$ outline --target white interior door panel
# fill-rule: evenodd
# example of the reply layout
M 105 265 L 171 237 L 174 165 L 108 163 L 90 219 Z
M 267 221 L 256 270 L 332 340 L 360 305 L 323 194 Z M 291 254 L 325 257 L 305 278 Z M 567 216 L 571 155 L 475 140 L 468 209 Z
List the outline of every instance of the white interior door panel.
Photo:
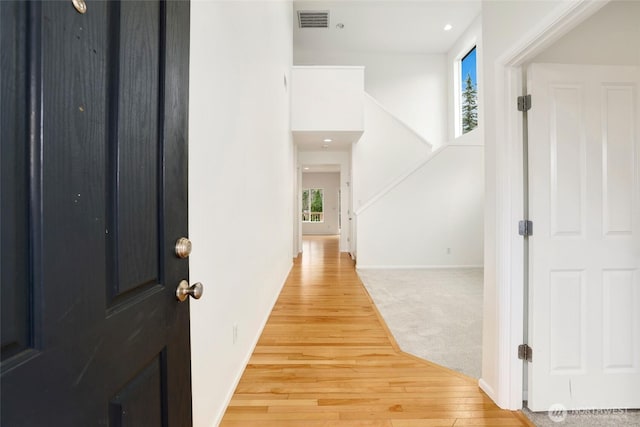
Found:
M 532 64 L 528 70 L 528 85 L 532 98 L 532 108 L 528 114 L 529 128 L 530 216 L 534 223 L 534 234 L 530 238 L 530 300 L 529 334 L 534 359 L 529 365 L 529 408 L 536 411 L 544 411 L 554 404 L 561 404 L 568 409 L 640 407 L 640 214 L 639 71 L 637 67 L 622 67 L 546 64 Z

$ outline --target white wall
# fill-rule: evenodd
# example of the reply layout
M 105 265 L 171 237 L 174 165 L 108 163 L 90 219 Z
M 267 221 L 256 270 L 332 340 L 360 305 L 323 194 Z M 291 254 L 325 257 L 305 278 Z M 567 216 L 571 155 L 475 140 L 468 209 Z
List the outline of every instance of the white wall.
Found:
M 319 130 L 348 131 L 354 131 L 363 130 L 364 121 L 363 108 L 364 82 L 364 67 L 294 67 L 292 71 L 292 80 L 291 84 L 292 96 L 292 131 L 315 131 Z
M 293 162 L 291 166 L 292 175 L 294 178 L 294 188 L 292 194 L 292 198 L 293 214 L 291 218 L 292 220 L 293 237 L 292 246 L 292 253 L 294 257 L 297 257 L 301 251 L 302 229 L 300 217 L 301 207 L 301 192 L 302 172 L 298 164 L 299 151 L 299 147 L 294 144 L 294 155 Z
M 303 222 L 302 227 L 303 234 L 314 235 L 335 235 L 339 234 L 339 219 L 340 173 L 302 173 L 302 189 L 308 189 L 312 188 L 319 189 L 323 189 L 324 203 L 323 207 L 324 213 L 324 222 L 320 223 Z
M 357 214 L 358 256 L 358 268 L 415 268 L 453 266 L 481 266 L 483 261 L 483 146 L 450 145 L 441 148 L 427 161 L 390 191 Z
M 375 98 L 387 109 L 433 145 L 438 146 L 447 140 L 447 99 L 446 54 L 403 54 L 355 52 L 345 53 L 329 53 L 294 49 L 294 65 L 358 65 L 365 66 L 365 91 Z
M 449 141 L 453 141 L 456 137 L 456 130 L 459 120 L 459 96 L 457 96 L 460 90 L 458 77 L 459 73 L 458 64 L 462 57 L 475 45 L 476 51 L 477 81 L 482 81 L 482 18 L 480 14 L 471 24 L 452 46 L 447 55 L 447 74 L 448 88 L 447 92 L 448 102 L 448 122 L 447 133 Z M 482 113 L 481 97 L 482 87 L 478 84 L 478 127 L 470 133 L 482 133 L 483 114 Z M 461 141 L 466 140 L 469 133 L 459 137 Z
M 614 65 L 640 65 L 640 1 L 612 1 L 545 50 L 529 62 L 539 62 L 573 64 Z
M 194 427 L 208 427 L 217 425 L 292 264 L 294 180 L 292 170 L 294 152 L 290 134 L 290 96 L 283 83 L 285 75 L 289 78 L 292 55 L 292 7 L 290 2 L 212 2 L 196 1 L 191 4 L 189 191 L 189 221 L 193 252 L 190 258 L 190 281 L 202 281 L 205 286 L 204 297 L 198 301 L 191 301 L 191 330 Z M 238 326 L 237 343 L 233 343 L 233 324 Z
M 368 202 L 378 193 L 404 173 L 410 170 L 425 159 L 432 151 L 430 144 L 424 140 L 387 111 L 374 99 L 369 96 L 365 96 L 365 130 L 359 141 L 352 146 L 353 172 L 354 209 L 358 210 Z
M 351 197 L 351 154 L 346 151 L 298 151 L 298 187 L 297 192 L 298 201 L 301 197 L 302 183 L 302 165 L 339 165 L 340 169 L 340 182 L 342 210 L 342 227 L 340 231 L 340 252 L 350 252 L 351 248 L 350 236 L 351 234 L 351 223 L 349 219 L 350 211 Z M 302 248 L 302 232 L 300 228 L 298 248 Z M 298 224 L 301 225 L 301 221 L 298 219 Z

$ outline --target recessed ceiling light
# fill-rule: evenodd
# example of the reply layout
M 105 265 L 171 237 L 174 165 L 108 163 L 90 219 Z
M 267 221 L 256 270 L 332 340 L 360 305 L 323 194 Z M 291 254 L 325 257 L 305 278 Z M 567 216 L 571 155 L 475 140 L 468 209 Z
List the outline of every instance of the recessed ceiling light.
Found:
M 327 143 L 332 142 L 332 139 L 328 138 L 324 139 L 323 141 Z
M 305 167 L 302 169 L 306 170 L 309 170 L 309 167 Z
M 453 28 L 451 24 L 446 24 L 444 27 L 444 31 L 449 31 Z

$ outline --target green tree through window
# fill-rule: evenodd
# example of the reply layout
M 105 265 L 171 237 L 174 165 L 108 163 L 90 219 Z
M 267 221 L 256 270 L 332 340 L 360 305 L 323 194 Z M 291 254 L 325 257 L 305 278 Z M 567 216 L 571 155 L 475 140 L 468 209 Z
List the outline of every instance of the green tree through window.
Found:
M 311 204 L 311 212 L 323 212 L 323 199 L 322 190 L 314 190 L 313 193 L 313 200 Z
M 462 93 L 462 134 L 466 133 L 477 127 L 477 92 L 472 81 L 470 74 L 467 74 L 465 81 L 465 86 Z

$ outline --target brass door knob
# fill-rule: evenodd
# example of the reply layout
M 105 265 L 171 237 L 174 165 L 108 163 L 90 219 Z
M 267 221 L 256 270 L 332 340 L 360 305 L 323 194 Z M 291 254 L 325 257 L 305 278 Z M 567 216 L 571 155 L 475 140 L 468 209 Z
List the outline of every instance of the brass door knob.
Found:
M 186 280 L 182 280 L 179 284 L 176 290 L 176 296 L 179 301 L 182 302 L 184 301 L 190 296 L 195 299 L 200 299 L 203 294 L 203 287 L 202 283 L 198 282 L 191 286 L 189 284 Z

